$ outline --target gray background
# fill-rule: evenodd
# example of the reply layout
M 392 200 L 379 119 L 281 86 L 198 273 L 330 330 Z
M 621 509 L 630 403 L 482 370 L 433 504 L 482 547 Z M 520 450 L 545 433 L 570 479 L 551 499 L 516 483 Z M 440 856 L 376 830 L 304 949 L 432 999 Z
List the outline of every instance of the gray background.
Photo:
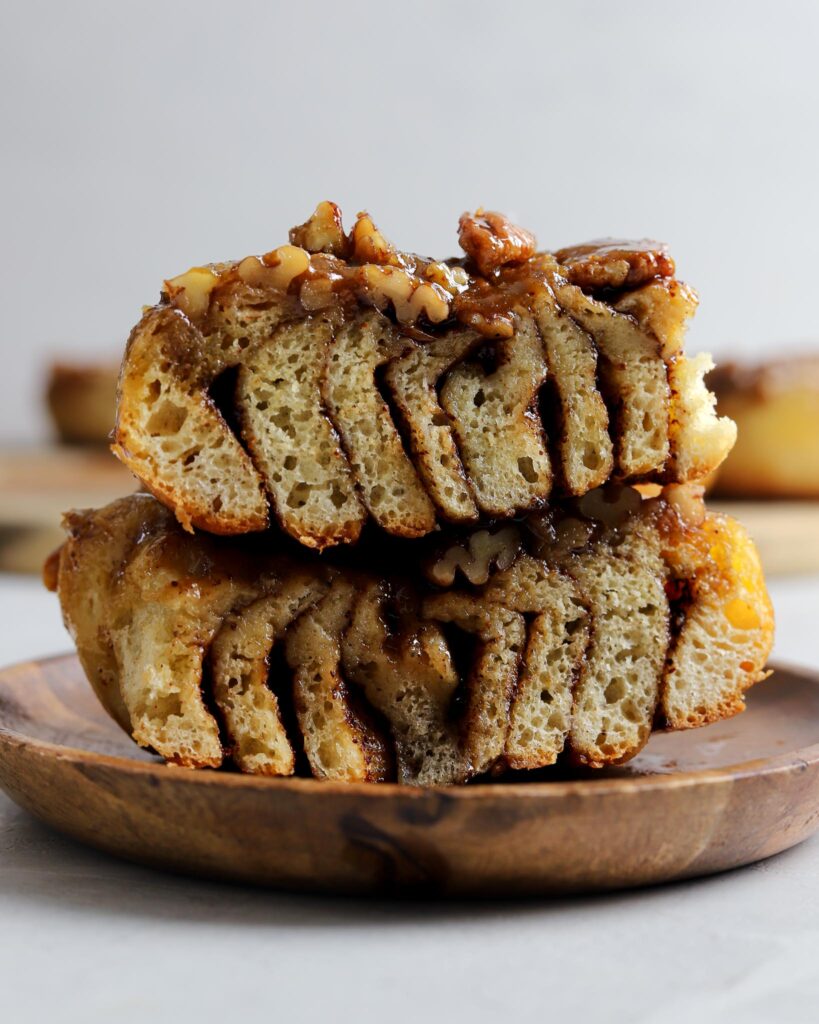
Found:
M 38 401 L 43 368 L 51 354 L 118 355 L 142 304 L 155 301 L 162 280 L 194 264 L 269 250 L 324 197 L 340 202 L 349 220 L 365 206 L 390 238 L 413 250 L 440 255 L 454 252 L 456 219 L 463 210 L 480 204 L 512 213 L 550 247 L 599 235 L 654 236 L 670 242 L 681 276 L 697 287 L 703 301 L 691 334 L 691 348 L 750 353 L 803 344 L 819 334 L 815 305 L 819 147 L 817 140 L 819 5 L 812 3 L 516 3 L 262 2 L 4 3 L 0 20 L 2 188 L 0 439 L 33 437 L 45 429 Z

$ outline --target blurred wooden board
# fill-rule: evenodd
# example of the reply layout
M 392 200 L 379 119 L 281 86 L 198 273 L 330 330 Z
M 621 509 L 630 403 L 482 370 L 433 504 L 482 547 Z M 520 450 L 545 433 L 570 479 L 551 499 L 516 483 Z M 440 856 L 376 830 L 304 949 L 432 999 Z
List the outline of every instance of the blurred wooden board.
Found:
M 819 501 L 805 500 L 773 501 L 708 500 L 709 508 L 729 514 L 745 525 L 758 547 L 766 575 L 801 574 L 819 572 Z
M 105 449 L 55 445 L 22 447 L 0 449 L 0 571 L 39 572 L 44 559 L 63 537 L 60 524 L 63 513 L 73 508 L 98 507 L 135 490 L 138 485 L 134 477 Z

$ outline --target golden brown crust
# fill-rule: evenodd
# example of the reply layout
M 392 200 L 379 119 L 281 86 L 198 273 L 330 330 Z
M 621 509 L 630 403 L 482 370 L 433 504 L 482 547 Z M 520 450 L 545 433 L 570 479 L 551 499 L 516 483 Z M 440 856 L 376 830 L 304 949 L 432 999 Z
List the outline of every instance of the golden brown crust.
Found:
M 470 773 L 470 767 L 461 749 L 459 725 L 451 710 L 459 679 L 445 637 L 439 625 L 420 620 L 417 596 L 406 588 L 370 580 L 359 587 L 349 627 L 342 638 L 342 662 L 345 675 L 362 690 L 369 703 L 388 722 L 394 747 L 398 781 L 409 784 L 464 782 Z
M 418 474 L 440 515 L 448 522 L 474 522 L 478 517 L 478 509 L 458 451 L 450 421 L 441 406 L 436 384 L 449 368 L 475 350 L 481 343 L 481 336 L 472 330 L 460 329 L 409 350 L 389 364 L 384 376 L 400 415 L 407 426 L 406 431 Z
M 349 629 L 359 583 L 355 574 L 333 579 L 329 592 L 312 608 L 308 608 L 295 622 L 285 640 L 286 657 L 293 673 L 293 701 L 306 755 L 313 775 L 318 778 L 346 781 L 379 782 L 391 778 L 393 761 L 385 732 L 362 704 L 356 704 L 349 684 L 342 671 L 342 637 Z
M 186 531 L 198 528 L 216 534 L 229 535 L 264 530 L 268 524 L 267 504 L 263 497 L 262 480 L 207 392 L 195 384 L 200 373 L 207 372 L 204 360 L 202 336 L 186 316 L 167 306 L 148 311 L 129 337 L 119 383 L 117 419 L 113 452 L 141 481 L 147 489 L 174 512 Z M 208 478 L 208 468 L 197 456 L 208 444 L 220 446 L 231 476 L 241 490 L 237 500 L 225 502 L 199 485 Z
M 435 622 L 452 624 L 475 638 L 474 652 L 470 669 L 464 680 L 467 698 L 463 723 L 464 753 L 470 774 L 483 774 L 503 769 L 509 725 L 510 710 L 515 694 L 526 642 L 526 625 L 522 614 L 503 604 L 484 600 L 482 596 L 449 591 L 428 597 L 423 604 L 423 616 Z
M 660 708 L 661 719 L 671 729 L 699 727 L 743 711 L 745 690 L 768 675 L 765 665 L 774 640 L 774 614 L 756 549 L 742 526 L 729 516 L 707 511 L 696 526 L 680 510 L 679 502 L 673 501 L 664 517 L 665 545 L 664 557 L 669 568 L 669 584 L 677 596 L 677 606 L 685 611 L 670 649 Z M 704 665 L 714 680 L 715 687 L 706 695 L 696 683 L 697 667 Z
M 381 528 L 394 536 L 412 538 L 425 536 L 436 527 L 436 511 L 405 448 L 378 384 L 378 376 L 383 367 L 418 347 L 414 342 L 400 331 L 382 314 L 372 311 L 345 325 L 336 332 L 321 384 L 322 399 L 338 431 L 362 499 L 370 515 Z

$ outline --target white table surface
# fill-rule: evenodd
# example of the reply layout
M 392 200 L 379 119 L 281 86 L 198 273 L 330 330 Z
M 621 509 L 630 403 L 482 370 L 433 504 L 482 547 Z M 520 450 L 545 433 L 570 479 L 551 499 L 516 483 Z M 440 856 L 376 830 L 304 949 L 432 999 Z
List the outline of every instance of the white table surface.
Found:
M 252 1015 L 252 1020 L 349 1022 L 509 1021 L 590 1019 L 638 1024 L 682 1024 L 740 1020 L 745 1024 L 799 1024 L 819 1019 L 819 837 L 764 863 L 718 877 L 637 892 L 563 901 L 438 905 L 307 898 L 181 879 L 123 864 L 57 836 L 0 796 L 0 1021 L 19 1024 L 54 1022 L 223 1022 Z M 0 661 L 4 663 L 68 649 L 54 599 L 34 579 L 0 576 Z M 778 619 L 777 657 L 819 667 L 819 576 L 771 582 Z

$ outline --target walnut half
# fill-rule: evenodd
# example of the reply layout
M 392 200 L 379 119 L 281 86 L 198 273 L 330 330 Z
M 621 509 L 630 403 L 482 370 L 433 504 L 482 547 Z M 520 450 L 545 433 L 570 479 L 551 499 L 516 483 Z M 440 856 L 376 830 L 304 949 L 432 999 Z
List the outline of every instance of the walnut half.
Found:
M 383 311 L 391 304 L 400 324 L 413 324 L 423 315 L 432 323 L 441 323 L 450 316 L 450 296 L 440 285 L 427 283 L 404 270 L 394 267 L 383 267 L 369 262 L 360 268 L 363 286 L 361 297 Z
M 343 229 L 341 211 L 337 205 L 328 201 L 320 202 L 314 212 L 306 222 L 291 229 L 289 235 L 291 243 L 306 250 L 310 253 L 323 253 L 343 258 L 347 255 L 349 244 Z
M 164 282 L 163 290 L 171 303 L 192 319 L 204 316 L 208 310 L 212 292 L 220 280 L 218 273 L 210 267 L 194 267 L 186 272 Z
M 493 570 L 502 571 L 511 567 L 521 548 L 521 539 L 518 529 L 512 525 L 493 532 L 486 530 L 475 531 L 461 542 L 450 545 L 423 567 L 427 579 L 438 586 L 447 587 L 452 585 L 459 569 L 472 585 L 484 585 L 488 580 Z

